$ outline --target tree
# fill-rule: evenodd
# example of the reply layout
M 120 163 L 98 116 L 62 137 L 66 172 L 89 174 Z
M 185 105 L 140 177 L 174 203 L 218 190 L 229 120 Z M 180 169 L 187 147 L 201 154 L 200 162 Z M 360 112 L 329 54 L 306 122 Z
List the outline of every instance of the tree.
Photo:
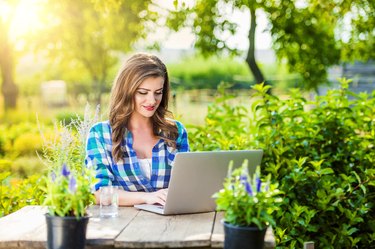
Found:
M 2 78 L 2 83 L 1 90 L 4 100 L 4 109 L 7 110 L 11 109 L 15 109 L 17 105 L 18 89 L 14 79 L 15 59 L 15 54 L 12 42 L 11 41 L 9 32 L 13 17 L 16 6 L 19 1 L 7 1 L 6 5 L 0 5 L 0 8 L 8 8 L 11 10 L 7 13 L 0 13 L 0 71 Z
M 195 45 L 203 54 L 208 55 L 223 51 L 228 51 L 235 54 L 239 52 L 236 48 L 230 47 L 227 42 L 228 35 L 235 35 L 237 25 L 230 18 L 234 11 L 250 11 L 250 26 L 248 38 L 249 42 L 249 48 L 247 52 L 246 61 L 257 83 L 263 82 L 265 79 L 256 62 L 254 53 L 255 47 L 256 12 L 262 10 L 267 14 L 270 24 L 269 31 L 273 39 L 273 47 L 279 59 L 287 59 L 290 70 L 301 74 L 306 89 L 317 89 L 318 85 L 326 81 L 328 67 L 339 63 L 342 59 L 365 59 L 374 58 L 374 2 L 369 0 L 356 0 L 352 1 L 336 0 L 319 1 L 269 0 L 250 1 L 246 0 L 197 0 L 193 7 L 186 7 L 183 2 L 179 7 L 179 1 L 175 1 L 176 11 L 171 11 L 167 25 L 176 31 L 183 26 L 190 26 L 197 37 Z M 351 32 L 346 34 L 351 38 L 346 42 L 343 41 L 344 37 L 339 33 L 345 28 L 344 19 L 349 17 L 351 21 Z M 348 52 L 357 55 L 353 58 L 349 56 L 344 57 Z M 363 46 L 366 39 L 370 40 L 370 46 Z M 355 37 L 360 34 L 360 41 Z M 354 53 L 354 51 L 361 51 L 361 53 Z
M 44 16 L 45 22 L 49 24 L 43 32 L 43 36 L 38 35 L 35 39 L 37 50 L 47 51 L 47 54 L 54 66 L 64 69 L 60 77 L 64 78 L 64 73 L 70 70 L 82 70 L 82 74 L 88 74 L 93 84 L 92 91 L 96 93 L 95 101 L 100 104 L 102 94 L 106 89 L 106 84 L 108 80 L 111 68 L 117 63 L 120 53 L 128 51 L 132 49 L 132 44 L 139 38 L 144 36 L 144 15 L 151 0 L 134 1 L 114 0 L 109 1 L 91 0 L 49 0 L 45 1 Z

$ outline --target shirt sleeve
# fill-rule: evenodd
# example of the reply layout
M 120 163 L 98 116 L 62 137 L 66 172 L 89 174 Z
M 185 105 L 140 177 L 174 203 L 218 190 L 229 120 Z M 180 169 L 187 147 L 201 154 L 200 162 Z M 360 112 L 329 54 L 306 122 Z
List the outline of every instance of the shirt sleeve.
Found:
M 86 154 L 85 163 L 87 167 L 95 169 L 97 182 L 95 184 L 95 190 L 98 190 L 101 186 L 105 186 L 109 185 L 113 181 L 114 177 L 111 171 L 111 164 L 110 155 L 106 148 L 106 137 L 111 135 L 103 132 L 103 127 L 101 127 L 101 124 L 97 124 L 90 129 L 87 141 L 86 148 Z
M 176 120 L 176 124 L 178 129 L 178 137 L 176 141 L 176 145 L 178 153 L 179 152 L 186 152 L 190 151 L 190 149 L 189 145 L 187 132 L 185 128 L 181 122 L 177 121 Z

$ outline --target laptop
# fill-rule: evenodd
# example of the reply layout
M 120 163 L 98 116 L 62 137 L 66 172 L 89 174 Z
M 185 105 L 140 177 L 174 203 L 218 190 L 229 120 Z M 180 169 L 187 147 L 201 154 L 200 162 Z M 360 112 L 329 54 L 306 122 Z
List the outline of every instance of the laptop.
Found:
M 240 167 L 245 159 L 248 159 L 249 173 L 254 174 L 256 166 L 260 165 L 263 154 L 263 150 L 242 150 L 240 151 L 221 151 L 199 152 L 185 152 L 176 154 L 174 164 L 172 168 L 168 192 L 166 202 L 164 206 L 155 204 L 153 205 L 146 204 L 134 205 L 136 208 L 164 215 L 168 215 L 194 213 L 207 212 L 215 211 L 216 207 L 215 201 L 212 195 L 223 188 L 224 180 L 228 172 L 228 167 L 231 160 L 234 162 L 233 167 Z

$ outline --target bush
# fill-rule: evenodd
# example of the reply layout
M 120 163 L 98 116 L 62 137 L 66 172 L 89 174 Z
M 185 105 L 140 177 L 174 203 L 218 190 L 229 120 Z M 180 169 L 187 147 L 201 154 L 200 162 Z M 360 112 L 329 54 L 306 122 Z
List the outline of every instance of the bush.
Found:
M 40 187 L 43 183 L 40 175 L 33 175 L 28 178 L 23 180 L 12 177 L 9 172 L 0 173 L 0 217 L 4 216 L 13 212 L 27 205 L 41 205 L 43 201 L 44 197 Z
M 4 172 L 11 171 L 12 161 L 5 159 L 0 159 L 0 172 Z
M 40 158 L 36 157 L 19 157 L 12 162 L 11 169 L 12 175 L 22 178 L 26 178 L 32 175 L 36 174 L 40 174 L 44 172 L 46 167 L 43 164 L 43 163 Z
M 27 145 L 23 145 L 24 142 L 30 146 L 30 147 L 41 146 L 41 141 L 35 141 L 35 139 L 40 140 L 38 137 L 39 131 L 37 126 L 38 125 L 26 122 L 17 124 L 1 126 L 1 130 L 2 129 L 7 131 L 2 134 L 4 141 L 3 148 L 5 156 L 14 158 L 15 157 L 22 154 L 25 151 L 27 155 L 31 153 L 35 156 L 35 149 L 29 149 Z M 18 148 L 14 149 L 15 140 L 20 139 L 21 141 L 17 142 L 18 145 L 22 151 L 18 151 Z M 29 144 L 28 139 L 29 139 L 28 135 L 34 137 L 32 143 L 37 143 L 35 144 Z M 26 135 L 25 139 L 19 137 Z
M 13 153 L 17 154 L 17 156 L 36 156 L 36 153 L 38 153 L 42 152 L 42 139 L 39 133 L 25 133 L 23 134 L 22 134 L 14 140 L 13 149 Z
M 53 132 L 53 127 L 49 125 L 44 129 L 48 131 L 44 133 L 44 137 L 41 137 L 39 128 L 36 123 L 30 123 L 27 122 L 19 124 L 9 125 L 0 126 L 0 131 L 3 130 L 7 132 L 0 134 L 0 139 L 4 143 L 0 142 L 0 155 L 5 157 L 14 159 L 20 156 L 36 156 L 36 153 L 40 153 L 42 151 L 43 139 L 48 139 L 54 136 Z
M 240 87 L 253 81 L 253 80 L 248 67 L 243 61 L 237 59 L 226 57 L 228 58 L 220 58 L 216 57 L 204 58 L 201 56 L 186 58 L 186 59 L 177 64 L 175 63 L 168 66 L 171 79 L 171 83 L 177 83 L 177 88 L 188 89 L 216 89 L 220 82 L 225 81 L 235 83 L 235 86 Z
M 210 108 L 205 127 L 197 127 L 189 134 L 191 143 L 193 149 L 238 149 L 261 148 L 265 151 L 261 169 L 266 174 L 271 173 L 274 181 L 279 182 L 280 190 L 285 193 L 280 210 L 275 217 L 277 224 L 274 231 L 278 248 L 303 248 L 303 241 L 315 241 L 316 248 L 370 248 L 375 242 L 375 225 L 372 221 L 375 217 L 374 207 L 375 199 L 375 171 L 374 167 L 375 153 L 375 92 L 370 95 L 365 93 L 355 94 L 348 90 L 348 81 L 343 80 L 341 89 L 329 91 L 326 96 L 319 96 L 313 101 L 306 100 L 298 90 L 291 90 L 290 98 L 282 99 L 266 94 L 268 88 L 256 84 L 250 111 L 245 107 L 227 105 L 228 97 L 224 95 L 217 101 L 216 105 Z

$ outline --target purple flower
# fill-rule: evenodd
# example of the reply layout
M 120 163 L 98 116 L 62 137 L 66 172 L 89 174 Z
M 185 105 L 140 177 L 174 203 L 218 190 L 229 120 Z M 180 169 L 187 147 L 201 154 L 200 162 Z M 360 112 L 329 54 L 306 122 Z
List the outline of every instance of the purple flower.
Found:
M 246 181 L 247 183 L 247 176 L 243 174 L 243 175 L 240 176 L 240 182 L 244 184 Z
M 240 181 L 245 187 L 245 189 L 250 196 L 253 196 L 253 193 L 251 185 L 248 180 L 248 179 L 247 175 L 243 174 L 240 177 Z
M 55 172 L 53 171 L 52 170 L 51 175 L 52 182 L 55 182 L 56 176 Z
M 269 191 L 270 183 L 271 182 L 267 182 L 265 189 L 266 193 L 267 192 Z
M 61 172 L 63 176 L 68 177 L 70 175 L 70 171 L 68 169 L 67 165 L 64 163 L 62 166 L 62 171 Z
M 260 178 L 258 177 L 256 177 L 256 191 L 259 192 L 261 191 L 261 185 L 262 183 Z
M 245 190 L 247 191 L 248 195 L 253 196 L 253 193 L 251 185 L 249 182 L 245 182 L 244 186 L 245 184 Z
M 76 181 L 76 179 L 72 176 L 70 179 L 69 184 L 69 188 L 70 192 L 73 192 L 73 194 L 76 190 L 76 184 L 77 186 Z

